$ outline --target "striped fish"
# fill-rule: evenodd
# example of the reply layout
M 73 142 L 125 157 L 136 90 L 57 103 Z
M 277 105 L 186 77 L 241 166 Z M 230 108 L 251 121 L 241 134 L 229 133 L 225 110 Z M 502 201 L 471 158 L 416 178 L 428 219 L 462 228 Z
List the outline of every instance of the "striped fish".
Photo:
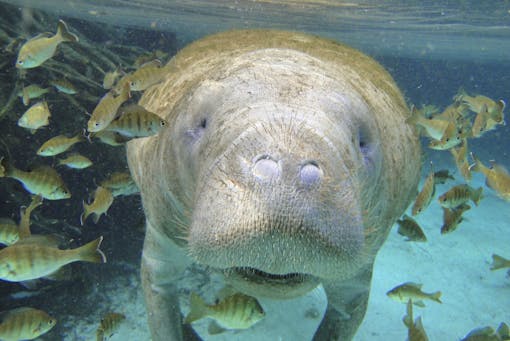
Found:
M 126 319 L 125 315 L 119 313 L 111 312 L 105 315 L 101 320 L 100 325 L 97 330 L 96 335 L 96 341 L 105 341 L 113 335 L 119 328 L 121 323 Z
M 420 213 L 429 206 L 430 203 L 435 192 L 435 183 L 434 172 L 432 168 L 425 181 L 421 191 L 419 193 L 413 205 L 412 210 L 412 215 L 414 216 Z
M 82 134 L 78 134 L 70 138 L 64 135 L 59 135 L 52 138 L 45 142 L 37 151 L 37 155 L 44 156 L 52 156 L 57 155 L 64 152 L 70 148 L 75 144 L 84 140 L 84 136 Z
M 466 184 L 462 184 L 453 187 L 449 190 L 443 194 L 439 196 L 438 200 L 441 206 L 452 209 L 452 208 L 456 208 L 470 200 L 477 206 L 482 197 L 483 188 L 481 187 L 475 189 L 470 186 Z
M 11 245 L 15 243 L 19 240 L 19 232 L 17 224 L 11 219 L 9 218 L 0 218 L 0 244 L 7 245 Z
M 154 113 L 147 110 L 144 107 L 134 104 L 124 108 L 122 114 L 116 119 L 111 122 L 105 129 L 105 131 L 111 131 L 119 133 L 124 136 L 132 138 L 145 137 L 157 134 L 163 127 L 167 126 L 167 122 Z
M 29 307 L 22 307 L 5 312 L 0 315 L 0 340 L 32 340 L 46 333 L 54 327 L 57 321 L 45 312 L 40 310 Z
M 125 83 L 121 90 L 119 95 L 115 96 L 113 91 L 108 92 L 107 94 L 103 96 L 97 105 L 92 114 L 87 124 L 87 130 L 90 132 L 98 132 L 102 130 L 108 126 L 115 117 L 118 109 L 124 102 L 130 98 L 130 92 L 129 83 Z

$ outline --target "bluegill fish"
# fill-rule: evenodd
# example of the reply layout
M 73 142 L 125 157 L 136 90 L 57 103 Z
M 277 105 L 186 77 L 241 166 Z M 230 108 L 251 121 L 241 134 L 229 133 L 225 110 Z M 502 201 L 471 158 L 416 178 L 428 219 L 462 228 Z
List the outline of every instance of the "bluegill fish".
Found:
M 442 137 L 438 140 L 432 140 L 429 144 L 429 148 L 437 150 L 446 150 L 454 147 L 458 145 L 462 142 L 462 138 L 464 137 L 462 130 L 458 128 L 455 122 L 449 121 L 447 127 L 443 133 Z
M 67 94 L 72 95 L 76 94 L 78 92 L 76 88 L 71 82 L 66 79 L 62 78 L 62 79 L 53 80 L 49 83 L 53 86 L 60 92 Z
M 464 203 L 454 209 L 451 209 L 443 207 L 443 224 L 440 231 L 442 235 L 443 234 L 449 233 L 455 230 L 463 219 L 461 215 L 472 207 Z
M 15 243 L 19 240 L 19 231 L 18 226 L 12 219 L 8 218 L 0 218 L 0 244 L 7 245 L 11 245 Z
M 115 96 L 113 91 L 108 92 L 100 101 L 97 105 L 92 114 L 87 124 L 88 128 L 86 129 L 90 132 L 98 132 L 106 128 L 115 117 L 118 109 L 124 102 L 130 98 L 130 91 L 129 84 L 127 83 L 121 88 L 121 93 L 117 96 Z
M 32 84 L 24 88 L 17 93 L 18 97 L 22 98 L 22 101 L 24 105 L 29 105 L 31 99 L 34 99 L 40 97 L 45 94 L 49 92 L 51 90 L 48 88 L 42 88 L 38 85 L 36 84 Z
M 124 136 L 132 138 L 147 137 L 156 134 L 167 125 L 167 122 L 154 113 L 147 110 L 141 106 L 135 104 L 123 108 L 121 115 L 110 123 L 105 129 L 105 131 L 112 131 L 117 132 Z
M 461 174 L 464 179 L 469 182 L 472 178 L 472 173 L 471 175 L 470 166 L 467 157 L 468 147 L 468 143 L 466 138 L 464 138 L 462 143 L 459 147 L 450 149 L 449 150 L 454 158 L 457 168 Z
M 505 107 L 505 102 L 502 100 L 495 101 L 490 98 L 486 96 L 481 95 L 469 96 L 466 92 L 461 90 L 454 98 L 455 101 L 467 104 L 470 110 L 476 113 L 480 113 L 483 109 L 484 105 L 485 106 L 490 118 L 498 124 L 504 124 L 504 116 L 503 112 Z
M 398 225 L 399 225 L 398 229 L 398 233 L 403 236 L 407 237 L 407 241 L 426 242 L 427 239 L 422 229 L 416 221 L 412 218 L 407 215 L 403 215 L 402 219 L 397 220 Z
M 58 165 L 64 165 L 70 168 L 75 169 L 83 169 L 89 167 L 93 164 L 91 160 L 86 157 L 82 155 L 77 153 L 72 153 L 74 154 L 69 154 L 66 158 L 58 160 Z
M 505 323 L 501 323 L 496 331 L 491 327 L 489 326 L 484 327 L 476 328 L 470 331 L 465 337 L 460 340 L 463 341 L 505 341 L 510 340 L 510 336 L 509 327 Z
M 510 173 L 501 165 L 494 163 L 493 162 L 491 168 L 485 166 L 472 152 L 471 155 L 474 161 L 474 164 L 470 166 L 470 170 L 476 172 L 480 172 L 485 175 L 486 179 L 486 185 L 497 192 L 500 197 L 505 200 L 510 201 Z
M 21 182 L 26 190 L 33 194 L 40 195 L 45 199 L 54 200 L 66 199 L 71 197 L 71 194 L 67 187 L 58 173 L 53 168 L 46 166 L 41 166 L 28 172 L 20 170 L 9 164 L 5 160 L 1 160 L 2 164 L 5 169 L 5 176 L 13 178 Z
M 434 171 L 434 176 L 435 184 L 443 184 L 447 182 L 445 181 L 451 180 L 455 180 L 455 179 L 452 174 L 451 175 L 448 169 L 443 169 L 435 172 Z
M 113 71 L 108 72 L 104 75 L 103 84 L 103 88 L 106 89 L 111 89 L 115 83 L 117 79 L 121 74 L 122 76 L 122 72 L 119 66 Z
M 387 292 L 388 296 L 398 302 L 404 303 L 405 304 L 411 299 L 414 305 L 424 307 L 423 299 L 426 299 L 441 303 L 440 296 L 441 298 L 441 292 L 439 291 L 432 293 L 426 293 L 421 290 L 423 284 L 419 284 L 411 282 L 407 282 L 399 285 Z
M 412 210 L 412 215 L 414 216 L 422 212 L 424 209 L 428 207 L 430 203 L 435 192 L 435 187 L 434 172 L 432 168 L 423 185 L 422 189 L 419 193 L 413 205 Z
M 185 318 L 184 323 L 191 323 L 205 317 L 211 317 L 222 327 L 228 329 L 247 329 L 259 321 L 264 318 L 265 314 L 258 301 L 253 297 L 238 293 L 227 297 L 215 305 L 208 305 L 203 301 L 201 297 L 192 292 L 190 299 L 190 312 Z
M 483 189 L 482 187 L 475 189 L 470 186 L 466 184 L 462 184 L 453 187 L 449 190 L 443 194 L 439 196 L 438 200 L 441 206 L 448 208 L 456 208 L 462 204 L 470 200 L 477 206 L 482 197 Z
M 94 199 L 91 204 L 87 204 L 83 202 L 84 211 L 80 217 L 81 226 L 83 225 L 88 216 L 92 214 L 94 223 L 97 223 L 102 214 L 106 214 L 107 211 L 113 202 L 114 198 L 110 190 L 107 189 L 100 186 L 98 186 L 94 194 Z
M 53 273 L 63 266 L 72 262 L 81 261 L 97 263 L 102 263 L 106 262 L 106 258 L 99 248 L 104 237 L 101 237 L 76 249 L 62 250 L 57 248 L 40 245 L 32 243 L 16 244 L 12 245 L 0 250 L 0 279 L 7 281 L 16 282 L 25 281 L 43 277 Z
M 156 84 L 160 82 L 164 79 L 165 72 L 161 69 L 161 63 L 158 59 L 151 61 L 144 64 L 138 69 L 131 74 L 127 75 L 120 80 L 118 84 L 122 87 L 125 82 L 129 84 L 131 91 L 141 91 L 145 90 L 151 86 Z
M 510 268 L 510 260 L 503 257 L 499 255 L 495 254 L 493 254 L 492 257 L 493 262 L 492 262 L 490 270 L 496 270 L 506 268 Z
M 427 136 L 431 137 L 435 140 L 441 140 L 445 132 L 449 125 L 449 121 L 438 119 L 428 119 L 422 116 L 420 112 L 413 108 L 411 115 L 405 122 L 416 125 L 422 127 L 425 131 Z
M 109 339 L 119 328 L 122 322 L 126 319 L 125 315 L 120 313 L 110 312 L 105 315 L 101 320 L 100 325 L 96 332 L 96 341 L 105 341 Z
M 413 304 L 410 298 L 407 303 L 406 309 L 407 313 L 403 318 L 404 323 L 408 329 L 408 336 L 407 341 L 428 341 L 428 337 L 422 324 L 421 317 L 416 318 L 416 320 L 413 319 Z
M 46 333 L 54 327 L 57 321 L 45 312 L 40 310 L 29 307 L 21 307 L 2 313 L 0 317 L 0 339 L 9 341 L 14 340 L 32 340 Z
M 90 136 L 91 137 L 99 139 L 102 143 L 112 146 L 122 146 L 132 138 L 125 136 L 124 136 L 119 133 L 112 131 L 102 130 L 96 133 L 91 133 Z
M 21 48 L 18 55 L 16 63 L 16 67 L 25 69 L 39 66 L 54 55 L 58 45 L 63 42 L 78 42 L 78 38 L 75 34 L 70 33 L 64 21 L 59 20 L 57 27 L 57 32 L 53 37 L 48 37 L 43 34 L 35 37 L 26 42 Z
M 41 205 L 43 201 L 42 197 L 38 195 L 34 195 L 29 206 L 25 208 L 20 210 L 19 235 L 20 239 L 24 239 L 32 236 L 30 228 L 31 214 L 33 210 L 34 210 Z
M 38 129 L 49 124 L 49 119 L 51 116 L 47 103 L 44 101 L 35 104 L 28 109 L 17 122 L 18 126 L 28 129 L 33 133 Z
M 57 155 L 66 151 L 75 144 L 84 140 L 84 137 L 80 134 L 78 134 L 70 138 L 64 135 L 59 135 L 52 138 L 45 142 L 37 151 L 37 155 L 44 156 L 52 156 Z
M 129 173 L 127 172 L 113 172 L 109 178 L 101 182 L 100 185 L 101 186 L 108 189 L 112 192 L 113 196 L 115 197 L 123 195 L 125 196 L 134 194 L 139 193 L 139 189 Z

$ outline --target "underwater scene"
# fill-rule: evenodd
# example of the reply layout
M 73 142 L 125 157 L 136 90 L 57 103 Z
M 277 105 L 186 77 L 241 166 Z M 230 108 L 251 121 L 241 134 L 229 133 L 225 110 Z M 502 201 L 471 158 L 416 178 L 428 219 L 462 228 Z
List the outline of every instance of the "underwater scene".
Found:
M 74 0 L 0 0 L 0 263 L 0 340 L 345 340 L 510 340 L 510 127 L 506 124 L 510 94 L 510 1 L 382 1 L 276 0 L 248 1 Z M 334 40 L 360 51 L 384 66 L 404 97 L 405 114 L 374 135 L 368 123 L 355 138 L 370 172 L 384 174 L 377 191 L 395 187 L 386 197 L 373 195 L 359 215 L 344 217 L 355 230 L 361 224 L 361 242 L 348 232 L 337 237 L 349 240 L 339 248 L 339 264 L 347 268 L 363 268 L 364 288 L 356 280 L 339 283 L 320 251 L 302 251 L 306 255 L 320 255 L 317 267 L 327 275 L 316 276 L 312 265 L 281 266 L 270 264 L 279 254 L 298 264 L 308 257 L 294 254 L 306 243 L 292 235 L 266 237 L 278 241 L 252 252 L 241 241 L 226 252 L 216 249 L 203 251 L 201 225 L 213 224 L 213 241 L 221 240 L 223 229 L 215 229 L 216 219 L 228 229 L 237 208 L 209 216 L 222 200 L 235 200 L 235 190 L 242 187 L 240 179 L 219 180 L 230 194 L 207 193 L 200 199 L 172 184 L 192 185 L 204 180 L 196 172 L 196 156 L 207 158 L 214 153 L 178 149 L 189 140 L 191 145 L 223 143 L 230 136 L 227 128 L 218 129 L 213 116 L 186 117 L 232 99 L 245 102 L 244 90 L 267 92 L 255 77 L 235 73 L 244 67 L 255 70 L 268 61 L 264 57 L 244 64 L 224 51 L 250 45 L 249 33 L 236 42 L 234 33 L 212 46 L 220 57 L 205 55 L 203 64 L 193 62 L 207 48 L 194 42 L 209 35 L 236 29 L 277 29 L 310 34 L 327 39 L 316 42 L 318 51 Z M 299 179 L 302 191 L 293 192 L 299 205 L 309 206 L 300 196 L 328 183 L 327 165 L 312 160 L 300 165 Z M 267 153 L 247 161 L 258 182 L 274 185 L 286 165 Z M 213 72 L 220 63 L 244 80 L 229 92 L 230 78 L 222 75 L 193 88 L 194 74 Z M 250 295 L 228 280 L 241 275 L 245 280 L 273 283 L 276 292 L 265 295 Z M 147 143 L 164 137 L 193 120 L 193 129 L 180 128 L 184 142 L 169 147 Z M 371 222 L 386 224 L 381 209 L 399 215 L 376 239 L 377 227 L 368 226 L 362 214 L 375 210 Z M 295 44 L 304 44 L 306 53 L 315 49 L 313 38 L 299 34 Z M 324 207 L 334 199 L 322 196 L 316 214 L 319 221 L 329 214 Z M 249 104 L 236 120 L 252 120 L 258 113 Z M 332 292 L 354 292 L 352 300 L 335 301 Z M 173 269 L 166 261 L 180 264 L 168 279 L 156 269 Z M 309 82 L 331 81 L 313 69 Z M 210 167 L 208 175 L 226 173 L 227 166 Z M 245 153 L 245 147 L 236 144 L 223 153 Z M 317 58 L 289 54 L 291 60 L 302 58 L 312 65 Z M 173 225 L 175 236 L 153 227 Z M 277 127 L 252 124 L 262 131 L 279 131 Z M 170 107 L 183 117 L 165 116 Z M 201 203 L 192 213 L 187 200 Z M 357 263 L 351 255 L 372 257 Z M 336 246 L 336 234 L 331 241 L 316 245 Z M 354 251 L 374 242 L 373 250 Z M 233 129 L 238 126 L 227 119 L 222 124 Z M 323 90 L 335 102 L 334 89 Z M 349 180 L 334 188 L 342 193 Z M 285 59 L 287 51 L 279 52 L 275 60 Z M 379 77 L 380 71 L 370 71 L 366 77 Z M 299 221 L 299 228 L 317 226 Z M 266 206 L 281 207 L 277 199 Z M 360 80 L 360 91 L 370 91 Z M 305 289 L 287 289 L 288 283 Z M 289 217 L 296 211 L 283 207 Z M 160 210 L 157 203 L 171 202 Z M 372 156 L 384 149 L 385 156 Z

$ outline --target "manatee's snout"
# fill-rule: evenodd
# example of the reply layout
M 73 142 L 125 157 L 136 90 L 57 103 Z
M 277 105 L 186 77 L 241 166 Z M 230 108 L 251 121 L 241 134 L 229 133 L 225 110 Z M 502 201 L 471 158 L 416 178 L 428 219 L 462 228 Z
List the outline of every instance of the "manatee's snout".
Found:
M 257 180 L 265 182 L 277 181 L 280 179 L 282 170 L 281 162 L 268 155 L 264 155 L 255 157 L 253 168 L 253 175 Z M 297 173 L 297 179 L 302 185 L 310 187 L 319 184 L 322 177 L 322 172 L 317 162 L 316 161 L 306 160 L 301 165 Z

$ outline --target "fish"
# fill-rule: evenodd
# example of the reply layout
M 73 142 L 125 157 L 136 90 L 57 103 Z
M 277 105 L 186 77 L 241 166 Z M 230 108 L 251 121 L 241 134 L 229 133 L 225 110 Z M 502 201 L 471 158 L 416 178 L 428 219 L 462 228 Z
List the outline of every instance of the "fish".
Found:
M 452 209 L 452 208 L 456 208 L 462 204 L 470 200 L 477 206 L 482 197 L 483 189 L 482 187 L 475 189 L 470 186 L 466 184 L 462 184 L 453 187 L 449 190 L 443 194 L 439 196 L 438 200 L 441 206 Z
M 20 221 L 18 226 L 19 230 L 19 239 L 23 239 L 27 238 L 31 236 L 30 223 L 31 215 L 32 211 L 41 205 L 43 201 L 42 197 L 38 195 L 33 195 L 30 205 L 26 208 L 20 210 Z
M 490 188 L 497 192 L 498 196 L 506 201 L 510 201 L 510 175 L 506 168 L 501 165 L 491 162 L 491 167 L 486 167 L 473 153 L 469 153 L 474 161 L 474 162 L 470 167 L 470 171 L 479 172 L 486 176 L 486 185 Z
M 469 332 L 465 337 L 460 340 L 463 341 L 505 341 L 510 340 L 510 331 L 508 326 L 503 321 L 498 327 L 496 331 L 490 326 L 476 328 Z
M 113 71 L 107 72 L 104 76 L 103 82 L 102 84 L 104 89 L 111 89 L 120 75 L 122 75 L 122 72 L 119 66 Z
M 109 189 L 114 197 L 121 196 L 125 196 L 139 193 L 139 189 L 129 173 L 123 172 L 113 172 L 108 179 L 104 180 L 100 183 L 100 186 Z
M 201 297 L 193 292 L 190 297 L 190 311 L 184 320 L 184 323 L 191 323 L 206 317 L 211 317 L 217 322 L 219 326 L 225 329 L 245 329 L 249 328 L 264 318 L 265 313 L 259 302 L 253 297 L 238 293 L 232 295 L 225 298 L 216 304 L 212 305 L 207 305 Z
M 412 215 L 414 216 L 422 212 L 426 208 L 427 208 L 430 203 L 435 192 L 435 187 L 434 172 L 432 168 L 425 181 L 421 191 L 418 194 L 417 198 L 416 198 L 412 208 Z
M 127 82 L 122 88 L 121 92 L 118 96 L 114 96 L 114 92 L 112 91 L 108 92 L 100 101 L 97 105 L 92 114 L 87 124 L 87 130 L 90 132 L 98 132 L 106 128 L 115 117 L 118 109 L 124 102 L 130 98 L 130 90 L 129 85 Z
M 162 70 L 161 65 L 161 61 L 155 59 L 144 64 L 131 74 L 127 75 L 119 81 L 118 85 L 123 86 L 123 84 L 128 83 L 131 91 L 143 91 L 153 85 L 160 83 L 164 78 L 165 73 Z
M 486 105 L 484 104 L 480 112 L 478 112 L 473 123 L 472 128 L 472 133 L 473 137 L 479 138 L 480 137 L 486 132 L 487 132 L 488 126 L 488 122 L 490 118 L 490 116 Z
M 112 312 L 108 313 L 101 319 L 100 324 L 96 332 L 96 341 L 105 341 L 111 337 L 118 329 L 123 321 L 126 319 L 125 315 L 120 313 Z
M 481 95 L 470 96 L 465 92 L 461 90 L 454 98 L 455 101 L 467 104 L 468 108 L 472 111 L 476 113 L 480 113 L 483 109 L 484 105 L 486 107 L 490 118 L 498 124 L 504 124 L 504 115 L 503 113 L 506 103 L 502 100 L 495 101 L 488 97 Z
M 471 208 L 470 206 L 464 203 L 454 209 L 444 208 L 443 206 L 443 224 L 440 230 L 441 234 L 446 234 L 454 231 L 458 226 L 463 219 L 462 214 Z
M 410 298 L 407 303 L 406 309 L 407 313 L 403 318 L 404 323 L 408 329 L 408 336 L 407 341 L 428 341 L 428 337 L 424 328 L 420 317 L 416 318 L 416 320 L 413 320 L 413 304 Z
M 66 94 L 73 95 L 77 93 L 78 92 L 76 88 L 71 82 L 64 78 L 60 79 L 50 81 L 50 84 L 55 87 L 58 91 Z
M 112 146 L 121 146 L 123 145 L 132 138 L 124 136 L 116 132 L 104 130 L 102 130 L 96 133 L 91 133 L 90 136 L 91 137 L 99 139 L 102 143 Z
M 157 115 L 147 110 L 143 107 L 136 104 L 125 107 L 121 115 L 110 123 L 104 130 L 116 132 L 124 136 L 132 138 L 146 137 L 157 134 L 161 129 L 168 125 L 167 121 L 161 118 Z
M 32 340 L 46 333 L 56 325 L 57 320 L 45 312 L 44 311 L 29 307 L 21 307 L 2 313 L 0 316 L 0 340 Z
M 6 160 L 1 160 L 2 164 L 6 170 L 5 175 L 7 177 L 13 178 L 21 182 L 26 190 L 33 194 L 40 195 L 44 198 L 50 200 L 56 200 L 67 199 L 71 197 L 71 193 L 59 174 L 52 168 L 48 166 L 40 166 L 30 171 L 22 171 L 9 164 Z
M 52 274 L 63 266 L 73 262 L 82 261 L 96 263 L 106 263 L 106 257 L 99 248 L 103 238 L 102 236 L 76 249 L 61 250 L 57 248 L 40 245 L 33 243 L 15 244 L 0 250 L 0 279 L 11 282 L 18 282 L 36 279 Z
M 90 167 L 93 163 L 91 160 L 86 157 L 82 155 L 77 153 L 72 153 L 74 154 L 69 154 L 66 158 L 58 160 L 58 166 L 63 165 L 73 169 L 82 169 Z
M 450 173 L 448 169 L 444 169 L 434 172 L 434 180 L 436 185 L 439 184 L 444 184 L 449 180 L 455 180 L 455 178 Z
M 19 231 L 18 226 L 12 219 L 8 218 L 0 218 L 0 244 L 6 245 L 8 246 L 16 243 L 19 239 Z
M 54 156 L 64 152 L 70 148 L 75 144 L 84 140 L 84 136 L 80 133 L 70 138 L 64 135 L 59 135 L 52 138 L 45 142 L 37 151 L 37 155 L 42 156 Z
M 92 214 L 94 223 L 97 223 L 102 214 L 106 214 L 109 208 L 113 202 L 114 198 L 110 190 L 100 186 L 98 186 L 94 194 L 94 199 L 91 204 L 87 204 L 83 202 L 84 211 L 80 217 L 81 226 L 83 225 L 88 216 Z
M 412 218 L 407 215 L 404 215 L 401 220 L 397 220 L 398 226 L 399 224 L 398 233 L 401 235 L 407 237 L 407 241 L 424 242 L 428 241 L 422 229 L 416 221 Z
M 458 145 L 462 142 L 463 133 L 461 129 L 458 128 L 455 122 L 449 121 L 448 125 L 443 134 L 439 140 L 432 140 L 429 144 L 429 148 L 437 150 L 446 150 L 454 147 Z
M 33 133 L 38 129 L 44 126 L 49 125 L 49 119 L 51 116 L 48 106 L 47 102 L 43 101 L 35 104 L 30 107 L 20 118 L 17 123 L 18 126 L 28 129 Z
M 506 268 L 510 268 L 510 260 L 503 257 L 499 255 L 495 254 L 493 254 L 492 257 L 493 262 L 492 262 L 490 270 L 494 271 L 495 270 Z
M 38 98 L 47 93 L 50 91 L 50 88 L 43 88 L 36 84 L 33 84 L 26 87 L 25 87 L 16 94 L 22 99 L 22 101 L 25 106 L 29 105 L 31 99 L 33 99 Z
M 466 138 L 464 138 L 462 143 L 460 147 L 449 149 L 449 150 L 454 158 L 457 168 L 461 174 L 464 179 L 468 182 L 472 180 L 472 175 L 470 169 L 470 165 L 468 159 L 467 160 L 468 143 Z
M 387 296 L 398 302 L 406 304 L 410 299 L 413 300 L 413 304 L 422 307 L 426 306 L 423 302 L 424 298 L 425 299 L 431 300 L 439 303 L 443 303 L 440 299 L 442 293 L 439 291 L 432 293 L 426 293 L 421 290 L 423 284 L 419 284 L 411 282 L 407 282 L 399 285 L 387 292 Z
M 34 68 L 39 66 L 54 55 L 58 45 L 63 42 L 78 42 L 79 40 L 75 34 L 70 33 L 65 22 L 60 19 L 57 26 L 57 32 L 54 36 L 50 37 L 44 34 L 41 34 L 31 39 L 24 44 L 19 51 L 15 66 L 18 68 L 23 69 Z
M 406 121 L 407 123 L 416 125 L 422 127 L 425 131 L 427 136 L 428 136 L 435 140 L 441 140 L 450 123 L 449 121 L 437 119 L 428 119 L 422 116 L 421 116 L 420 112 L 413 108 L 411 115 Z

